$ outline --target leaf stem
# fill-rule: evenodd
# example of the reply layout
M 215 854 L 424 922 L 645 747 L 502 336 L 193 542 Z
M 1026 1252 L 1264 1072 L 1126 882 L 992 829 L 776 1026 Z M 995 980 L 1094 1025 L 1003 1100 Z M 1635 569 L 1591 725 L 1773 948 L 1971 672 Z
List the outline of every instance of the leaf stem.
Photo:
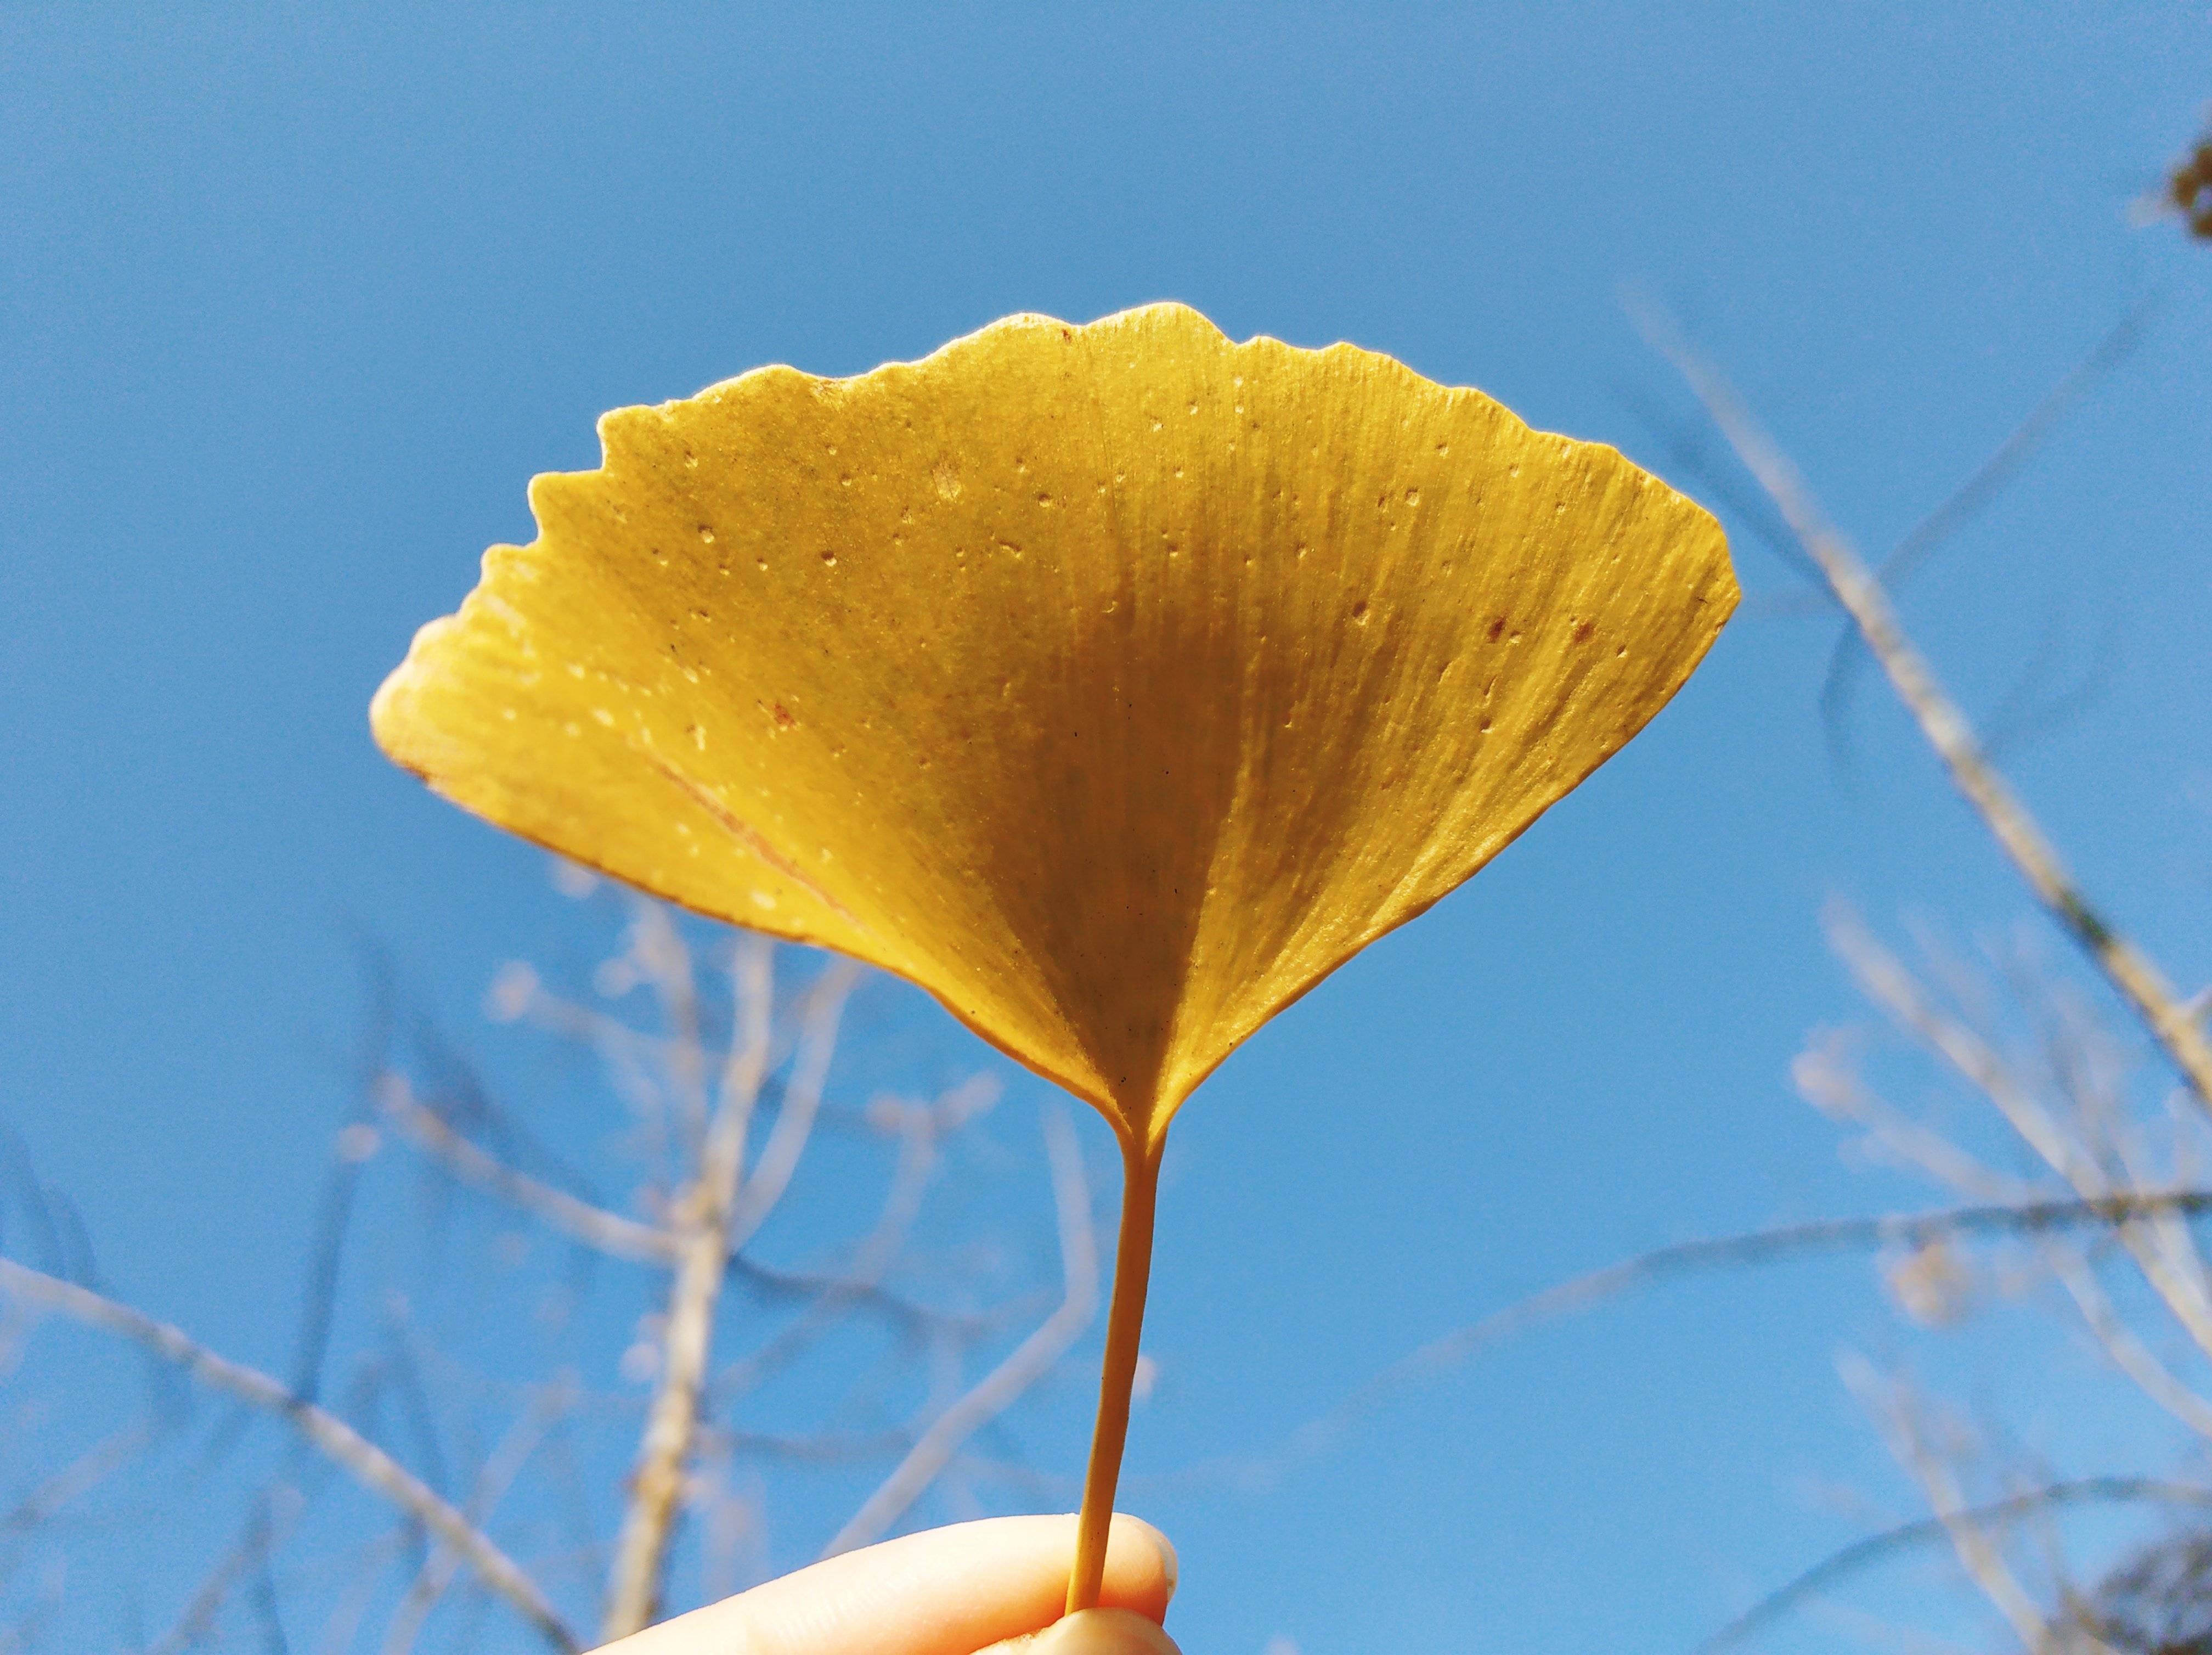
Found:
M 1099 1409 L 1082 1500 L 1075 1558 L 1065 1610 L 1070 1615 L 1097 1607 L 1100 1598 L 1114 1500 L 1127 1433 L 1138 1360 L 1152 1247 L 1162 1141 L 1143 1142 L 1123 1139 L 1124 1189 L 1114 1282 L 1108 1323 Z

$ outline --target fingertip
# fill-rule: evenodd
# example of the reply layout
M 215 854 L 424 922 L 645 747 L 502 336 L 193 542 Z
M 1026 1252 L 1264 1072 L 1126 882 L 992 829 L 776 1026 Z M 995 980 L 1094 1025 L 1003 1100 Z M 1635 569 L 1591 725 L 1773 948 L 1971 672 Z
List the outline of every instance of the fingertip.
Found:
M 1163 1532 L 1141 1518 L 1117 1512 L 1111 1521 L 1101 1603 L 1104 1607 L 1133 1611 L 1157 1622 L 1163 1619 L 1177 1585 L 1179 1567 L 1176 1549 Z
M 1100 1608 L 1069 1616 L 1056 1623 L 1024 1648 L 1023 1655 L 1181 1655 L 1178 1647 L 1157 1622 L 1133 1610 Z
M 1179 1576 L 1178 1555 L 1173 1544 L 1162 1530 L 1142 1518 L 1124 1515 L 1116 1519 L 1138 1531 L 1152 1545 L 1158 1555 L 1166 1594 L 1171 1598 L 1177 1586 Z

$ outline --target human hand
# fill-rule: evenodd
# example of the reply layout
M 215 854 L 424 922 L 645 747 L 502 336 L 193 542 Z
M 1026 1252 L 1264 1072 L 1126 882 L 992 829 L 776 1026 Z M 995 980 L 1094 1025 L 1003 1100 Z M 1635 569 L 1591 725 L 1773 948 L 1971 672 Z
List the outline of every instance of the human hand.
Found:
M 1060 1619 L 1077 1536 L 1074 1516 L 994 1518 L 915 1534 L 825 1561 L 606 1646 L 607 1655 L 1179 1655 L 1160 1625 L 1176 1583 L 1174 1549 L 1157 1530 L 1138 1519 L 1117 1514 L 1112 1523 L 1100 1609 Z

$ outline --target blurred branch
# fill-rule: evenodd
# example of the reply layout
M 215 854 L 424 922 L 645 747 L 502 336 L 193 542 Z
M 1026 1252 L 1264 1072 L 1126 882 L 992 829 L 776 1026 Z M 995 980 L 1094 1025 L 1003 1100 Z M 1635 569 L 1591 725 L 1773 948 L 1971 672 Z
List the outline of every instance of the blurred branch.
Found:
M 575 1386 L 565 1378 L 543 1389 L 532 1405 L 515 1421 L 477 1476 L 467 1513 L 470 1521 L 480 1526 L 485 1523 L 548 1434 L 572 1403 Z M 449 1588 L 462 1561 L 453 1548 L 442 1542 L 425 1561 L 387 1628 L 383 1655 L 410 1655 L 425 1622 Z
M 1630 1291 L 1711 1270 L 1760 1265 L 1894 1246 L 1921 1246 L 1939 1239 L 1966 1235 L 2035 1235 L 2085 1227 L 2110 1227 L 2156 1214 L 2212 1214 L 2212 1189 L 2120 1192 L 2092 1199 L 2039 1201 L 1957 1208 L 1929 1213 L 1810 1221 L 1727 1237 L 1672 1244 L 1563 1281 L 1432 1340 L 1376 1374 L 1329 1412 L 1298 1428 L 1281 1453 L 1266 1461 L 1217 1465 L 1242 1481 L 1259 1481 L 1321 1451 L 1400 1386 L 1439 1373 L 1531 1327 L 1586 1309 Z
M 688 1146 L 695 1155 L 703 1154 L 709 1126 L 705 1058 L 697 990 L 690 952 L 668 910 L 658 903 L 639 897 L 633 901 L 630 957 L 655 988 L 672 1034 L 665 1066 L 675 1084 Z M 732 1043 L 732 1062 L 742 1064 L 738 1043 Z
M 2170 171 L 2162 199 L 2154 198 L 2149 207 L 2150 214 L 2177 213 L 2184 221 L 2191 237 L 2212 241 L 2212 135 L 2197 142 Z
M 992 1314 L 942 1310 L 912 1300 L 884 1287 L 881 1282 L 858 1271 L 845 1273 L 781 1269 L 757 1263 L 743 1253 L 733 1254 L 729 1265 L 734 1277 L 766 1296 L 826 1300 L 868 1309 L 908 1329 L 930 1329 L 969 1338 L 988 1331 L 1000 1318 Z
M 1848 541 L 1829 523 L 1796 468 L 1760 428 L 1718 371 L 1693 351 L 1669 320 L 1654 312 L 1638 318 L 1646 338 L 1682 374 L 1746 466 L 1773 501 L 1960 789 L 2047 910 L 2086 952 L 2145 1025 L 2205 1107 L 2212 1110 L 2212 1044 L 2156 964 L 2110 926 L 2089 902 L 2032 815 L 1987 760 L 1968 721 L 1905 634 L 1882 585 Z
M 737 1430 L 702 1425 L 701 1441 L 711 1441 L 718 1451 L 793 1463 L 834 1464 L 879 1458 L 909 1449 L 916 1439 L 914 1431 L 902 1426 L 867 1432 L 828 1432 L 794 1435 Z
M 26 1332 L 56 1311 L 150 1349 L 164 1399 L 221 1392 L 212 1438 L 186 1478 L 208 1558 L 149 1629 L 125 1629 L 128 1647 L 378 1648 L 391 1655 L 512 1642 L 478 1623 L 517 1609 L 556 1650 L 579 1646 L 560 1616 L 578 1592 L 599 1596 L 609 1638 L 686 1606 L 726 1576 L 765 1571 L 766 1506 L 759 1477 L 892 1476 L 877 1506 L 894 1523 L 920 1489 L 949 1488 L 965 1457 L 1076 1336 L 1095 1288 L 1087 1194 L 1064 1122 L 1048 1125 L 1067 1283 L 1025 1281 L 1011 1295 L 985 1290 L 1002 1256 L 995 1246 L 933 1255 L 913 1284 L 894 1276 L 945 1172 L 945 1147 L 995 1101 L 998 1086 L 979 1075 L 921 1098 L 888 1091 L 832 1103 L 827 1094 L 858 967 L 838 961 L 779 993 L 768 939 L 698 941 L 664 909 L 631 908 L 619 952 L 590 969 L 592 1002 L 559 1000 L 520 964 L 501 970 L 487 1012 L 582 1037 L 632 1112 L 605 1169 L 599 1138 L 577 1162 L 538 1133 L 568 1118 L 541 1105 L 508 1115 L 470 1059 L 426 1027 L 396 1060 L 380 1019 L 304 1245 L 301 1324 L 270 1372 L 240 1366 L 103 1294 L 81 1224 L 2 1137 L 0 1178 L 30 1269 L 0 1264 L 0 1378 Z M 0 1564 L 9 1588 L 0 1651 L 55 1633 L 23 1564 L 61 1555 L 20 1543 L 135 1469 L 170 1417 L 157 1408 L 149 1424 L 67 1450 L 40 1443 L 0 1509 Z M 645 1269 L 617 1273 L 636 1318 L 616 1391 L 514 1370 L 514 1324 L 524 1320 L 557 1368 L 586 1327 L 577 1315 L 611 1259 Z M 817 1425 L 756 1418 L 704 1384 L 718 1354 L 729 1378 L 808 1363 L 833 1379 L 879 1347 L 853 1384 L 809 1384 Z M 848 1135 L 890 1177 L 875 1217 L 833 1192 L 832 1230 L 793 1210 L 823 1194 L 799 1172 Z M 401 1250 L 414 1278 L 364 1300 L 390 1250 L 352 1250 L 407 1192 L 432 1203 L 431 1247 Z M 264 1413 L 280 1414 L 300 1439 L 276 1478 L 246 1481 L 236 1448 Z M 313 1479 L 325 1464 L 370 1490 L 370 1506 L 316 1500 Z M 819 1248 L 790 1267 L 758 1262 L 786 1226 Z M 1022 1345 L 971 1390 L 977 1346 Z M 416 1321 L 426 1313 L 466 1318 L 452 1350 Z M 392 1183 L 376 1162 L 387 1144 L 425 1176 Z M 610 1504 L 582 1466 L 630 1471 Z M 310 1536 L 344 1531 L 352 1544 L 301 1561 Z M 929 1385 L 892 1408 L 884 1394 L 920 1370 Z M 998 1207 L 980 1196 L 974 1214 L 994 1227 Z
M 404 1077 L 387 1074 L 377 1082 L 378 1103 L 384 1117 L 413 1145 L 462 1182 L 499 1197 L 588 1247 L 622 1260 L 667 1266 L 676 1263 L 681 1253 L 681 1239 L 672 1232 L 615 1214 L 581 1200 L 500 1161 L 455 1129 L 434 1111 L 416 1100 Z
M 1901 1384 L 1884 1381 L 1863 1359 L 1852 1359 L 1845 1364 L 1845 1381 L 1875 1416 L 1896 1459 L 1918 1482 L 1962 1569 L 2004 1616 L 2030 1655 L 2066 1655 L 2064 1648 L 2006 1560 L 2002 1549 L 1990 1539 L 1981 1511 L 1967 1503 L 1950 1457 L 1936 1451 L 1930 1443 L 1911 1394 Z M 2093 1640 L 2092 1648 L 2112 1655 Z
M 2160 302 L 2157 295 L 2139 301 L 2036 405 L 1974 472 L 1900 539 L 1880 567 L 1879 577 L 1884 586 L 1893 587 L 1911 575 L 1939 545 L 1990 502 L 2063 417 L 2097 382 L 2136 349 Z
M 1937 1132 L 1905 1115 L 1868 1088 L 1848 1060 L 1842 1036 L 1832 1031 L 1809 1045 L 1791 1062 L 1791 1077 L 1802 1097 L 1830 1118 L 1857 1126 L 1867 1134 L 1869 1145 L 1899 1165 L 1917 1169 L 1978 1204 L 2015 1204 L 2037 1199 L 2037 1188 L 2027 1181 L 1998 1172 Z
M 151 1421 L 120 1428 L 100 1439 L 58 1471 L 42 1481 L 0 1519 L 0 1536 L 21 1534 L 37 1528 L 118 1472 L 157 1439 L 158 1427 Z
M 812 988 L 799 1037 L 798 1051 L 775 1123 L 750 1174 L 738 1182 L 739 1168 L 732 1167 L 727 1212 L 723 1220 L 722 1256 L 740 1250 L 781 1201 L 803 1154 L 818 1113 L 842 1010 L 863 970 L 856 962 L 839 958 L 828 966 Z M 740 1147 L 751 1092 L 725 1082 L 722 1111 L 736 1117 Z M 740 1095 L 746 1100 L 740 1108 L 734 1100 Z
M 1716 463 L 1707 427 L 1695 419 L 1678 417 L 1626 386 L 1616 386 L 1614 393 L 1661 445 L 1674 472 L 1695 481 L 1747 525 L 1778 560 L 1789 567 L 1805 583 L 1754 601 L 1758 611 L 1768 615 L 1826 612 L 1834 606 L 1816 565 L 1812 564 L 1765 496 L 1744 488 L 1734 475 Z
M 841 1274 L 789 1277 L 817 1285 L 805 1315 L 716 1376 L 711 1390 L 718 1403 L 742 1394 L 789 1362 L 834 1327 L 842 1311 L 860 1302 L 897 1307 L 890 1313 L 910 1328 L 971 1337 L 993 1325 L 994 1317 L 953 1317 L 886 1295 L 879 1284 L 917 1216 L 936 1163 L 940 1140 L 996 1099 L 997 1086 L 979 1076 L 948 1090 L 932 1104 L 919 1106 L 884 1100 L 897 1121 L 901 1148 L 877 1219 Z
M 214 1629 L 223 1606 L 242 1581 L 264 1571 L 272 1553 L 284 1542 L 304 1513 L 307 1503 L 299 1489 L 281 1483 L 256 1498 L 241 1534 L 213 1569 L 173 1628 L 149 1648 L 149 1655 L 176 1655 L 206 1640 Z
M 2085 1199 L 2100 1199 L 2112 1194 L 2113 1183 L 2095 1159 L 2034 1096 L 1989 1042 L 1961 1019 L 1946 1014 L 1905 966 L 1839 909 L 1830 915 L 1829 934 L 1865 993 L 1996 1107 L 2024 1141 Z M 2212 1291 L 2207 1288 L 2201 1261 L 2185 1238 L 2132 1219 L 2118 1225 L 2118 1232 L 2145 1277 L 2201 1348 L 2212 1356 Z
M 597 1252 L 629 1263 L 673 1266 L 681 1255 L 681 1241 L 674 1232 L 599 1208 L 506 1164 L 471 1141 L 415 1098 L 404 1075 L 386 1074 L 376 1084 L 380 1111 L 394 1130 L 457 1179 L 510 1204 Z M 895 1293 L 861 1275 L 779 1269 L 733 1251 L 728 1266 L 734 1277 L 763 1293 L 776 1296 L 823 1299 L 862 1306 L 908 1326 L 944 1326 L 957 1331 L 983 1331 L 989 1318 L 933 1310 Z
M 270 1375 L 219 1356 L 179 1329 L 88 1288 L 0 1257 L 0 1291 L 131 1342 L 203 1384 L 284 1421 L 365 1488 L 392 1502 L 462 1557 L 487 1588 L 506 1601 L 556 1650 L 575 1655 L 582 1647 L 525 1571 L 459 1512 L 386 1453 L 336 1416 L 298 1397 Z
M 2054 730 L 2096 703 L 2108 691 L 2118 673 L 2121 658 L 2121 630 L 2116 619 L 2108 618 L 2090 658 L 2071 686 L 2044 695 L 2039 703 L 2033 698 L 2056 666 L 2060 654 L 2055 623 L 2002 700 L 1987 714 L 1983 725 L 1983 751 L 1992 762 L 2035 737 Z
M 659 1381 L 651 1404 L 609 1584 L 601 1639 L 611 1642 L 648 1626 L 658 1613 L 667 1547 L 679 1496 L 684 1465 L 693 1450 L 715 1310 L 730 1250 L 730 1223 L 744 1175 L 744 1143 L 750 1117 L 768 1068 L 773 999 L 772 953 L 765 939 L 740 941 L 732 970 L 738 1024 L 731 1041 L 736 1052 L 701 1149 L 698 1175 L 671 1214 L 682 1247 L 666 1317 Z
M 2051 1249 L 2052 1267 L 2092 1334 L 2117 1367 L 2158 1406 L 2199 1435 L 2212 1438 L 2212 1404 L 2182 1384 L 2124 1322 L 2087 1263 L 2065 1249 Z
M 764 938 L 742 941 L 734 970 L 742 1057 L 726 1068 L 696 1178 L 678 1201 L 674 1220 L 684 1248 L 668 1303 L 660 1378 L 648 1415 L 611 1582 L 602 1636 L 609 1641 L 640 1629 L 656 1618 L 668 1542 L 698 1427 L 701 1396 L 712 1353 L 714 1312 L 732 1250 L 741 1245 L 780 1201 L 805 1145 L 835 1051 L 839 1019 L 861 968 L 842 959 L 827 967 L 811 991 L 782 1109 L 750 1179 L 744 1173 L 744 1148 L 750 1116 L 769 1064 L 772 997 L 769 945 Z
M 1833 1553 L 1762 1598 L 1697 1646 L 1694 1655 L 1721 1655 L 1774 1624 L 1808 1601 L 1858 1573 L 1897 1555 L 1948 1537 L 1943 1518 L 1932 1517 L 1910 1522 L 1857 1540 Z M 2142 1477 L 2104 1476 L 2061 1482 L 1953 1513 L 1980 1525 L 1992 1524 L 2069 1505 L 2141 1502 L 2212 1508 L 2212 1488 Z
M 1061 1110 L 1049 1105 L 1040 1119 L 1051 1166 L 1062 1263 L 1064 1294 L 1061 1305 L 989 1374 L 938 1415 L 894 1470 L 823 1549 L 825 1558 L 871 1543 L 898 1520 L 976 1433 L 1000 1415 L 1052 1367 L 1095 1316 L 1098 1294 L 1098 1263 L 1091 1214 L 1091 1197 L 1073 1127 Z

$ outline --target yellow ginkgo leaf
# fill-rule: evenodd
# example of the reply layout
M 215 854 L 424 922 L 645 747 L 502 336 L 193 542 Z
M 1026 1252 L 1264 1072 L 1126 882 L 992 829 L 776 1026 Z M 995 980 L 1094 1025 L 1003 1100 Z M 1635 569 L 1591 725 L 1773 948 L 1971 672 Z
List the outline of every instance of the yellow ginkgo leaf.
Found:
M 703 913 L 858 956 L 924 986 L 985 1038 L 1103 1110 L 1127 1136 L 1156 1136 L 1186 1094 L 1250 1032 L 1358 949 L 1455 888 L 1633 734 L 1684 682 L 1736 599 L 1723 533 L 1707 513 L 1606 448 L 1537 433 L 1479 392 L 1441 387 L 1373 353 L 1229 341 L 1194 310 L 1162 304 L 1079 326 L 1012 317 L 915 362 L 838 381 L 767 368 L 679 402 L 606 415 L 601 469 L 535 479 L 536 542 L 494 550 L 459 616 L 430 624 L 375 699 L 374 731 L 388 754 L 465 806 L 532 840 Z
M 1452 891 L 1637 732 L 1685 682 L 1737 600 L 1723 535 L 1709 514 L 1607 448 L 1536 432 L 1480 392 L 1442 387 L 1375 353 L 1230 340 L 1190 308 L 1159 304 L 1077 327 L 1035 315 L 1009 318 L 920 361 L 842 380 L 765 368 L 682 401 L 606 415 L 599 470 L 535 479 L 536 541 L 494 550 L 459 614 L 428 625 L 375 699 L 374 728 L 386 751 L 468 809 L 567 855 L 703 913 L 861 958 L 924 987 L 988 1041 L 1099 1107 L 1121 1135 L 1133 1177 L 1112 1321 L 1100 1457 L 1117 1463 L 1142 1286 L 1158 1147 L 1175 1108 L 1243 1040 L 1358 949 Z M 1099 1457 L 1094 1457 L 1085 1532 L 1103 1546 Z

